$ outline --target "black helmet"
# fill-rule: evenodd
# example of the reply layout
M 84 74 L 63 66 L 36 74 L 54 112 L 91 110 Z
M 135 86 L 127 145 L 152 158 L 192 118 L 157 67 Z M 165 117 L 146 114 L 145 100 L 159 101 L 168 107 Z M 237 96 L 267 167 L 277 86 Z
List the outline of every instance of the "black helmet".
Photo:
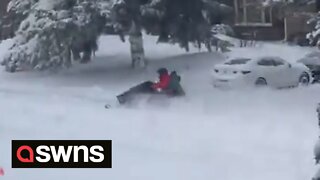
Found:
M 163 74 L 168 74 L 168 70 L 165 68 L 160 68 L 159 70 L 158 68 L 158 72 L 157 70 L 158 74 L 162 75 Z

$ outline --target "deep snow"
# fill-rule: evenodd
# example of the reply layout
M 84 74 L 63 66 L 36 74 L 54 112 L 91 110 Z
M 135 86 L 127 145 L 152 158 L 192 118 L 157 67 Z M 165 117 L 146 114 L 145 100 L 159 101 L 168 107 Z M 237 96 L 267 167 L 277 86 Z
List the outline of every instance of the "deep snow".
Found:
M 315 107 L 320 98 L 319 85 L 302 88 L 278 90 L 267 89 L 263 90 L 233 90 L 225 91 L 213 89 L 210 83 L 210 75 L 213 65 L 222 61 L 227 57 L 277 55 L 293 62 L 312 50 L 307 48 L 293 47 L 279 43 L 275 44 L 263 43 L 254 48 L 234 48 L 231 53 L 223 55 L 216 53 L 203 53 L 194 49 L 189 54 L 177 47 L 163 44 L 155 45 L 153 37 L 145 37 L 146 52 L 150 63 L 147 71 L 135 71 L 130 69 L 129 46 L 121 43 L 116 37 L 109 36 L 100 38 L 100 48 L 95 61 L 88 65 L 78 65 L 69 70 L 63 71 L 57 74 L 47 73 L 25 73 L 9 74 L 4 72 L 0 72 L 0 166 L 4 167 L 6 175 L 2 179 L 18 180 L 57 179 L 102 179 L 167 180 L 171 179 L 192 180 L 222 179 L 227 180 L 262 180 L 266 179 L 293 180 L 310 179 L 316 171 L 313 159 L 313 148 L 318 136 L 317 121 Z M 11 143 L 12 139 L 113 139 L 113 169 L 99 169 L 11 169 Z M 118 108 L 107 110 L 103 108 L 105 102 L 113 100 L 114 96 L 141 81 L 156 78 L 155 70 L 162 66 L 177 70 L 182 76 L 184 86 L 188 94 L 188 98 L 173 100 L 164 107 L 142 103 L 134 108 Z M 6 46 L 3 42 L 0 46 L 0 58 Z

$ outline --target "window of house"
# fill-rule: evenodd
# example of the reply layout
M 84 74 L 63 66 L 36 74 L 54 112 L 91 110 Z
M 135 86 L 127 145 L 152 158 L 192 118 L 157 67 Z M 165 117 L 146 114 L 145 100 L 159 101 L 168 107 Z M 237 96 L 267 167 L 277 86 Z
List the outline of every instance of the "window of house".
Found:
M 263 4 L 262 0 L 234 0 L 235 8 L 236 21 L 236 25 L 251 26 L 271 26 L 272 24 L 272 7 L 268 6 L 263 6 Z

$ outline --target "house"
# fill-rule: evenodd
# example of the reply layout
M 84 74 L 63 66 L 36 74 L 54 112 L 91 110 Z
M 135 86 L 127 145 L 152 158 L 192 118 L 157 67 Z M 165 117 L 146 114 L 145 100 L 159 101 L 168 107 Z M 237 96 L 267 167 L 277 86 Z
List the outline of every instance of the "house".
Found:
M 10 19 L 7 12 L 7 5 L 9 4 L 10 0 L 0 0 L 0 40 L 2 40 L 13 36 L 14 32 L 14 31 L 12 27 L 12 20 L 10 20 Z
M 265 0 L 234 0 L 234 18 L 232 23 L 237 36 L 244 39 L 267 40 L 289 40 L 293 38 L 297 35 L 301 36 L 305 36 L 306 33 L 310 31 L 312 27 L 307 24 L 308 19 L 315 13 L 317 12 L 318 5 L 319 3 L 315 1 L 310 3 L 310 1 L 298 5 L 296 4 L 284 3 L 276 2 L 267 4 Z
M 286 8 L 286 12 L 284 20 L 284 27 L 285 35 L 284 40 L 291 41 L 295 41 L 299 39 L 300 38 L 305 37 L 307 33 L 308 33 L 313 29 L 314 25 L 315 24 L 310 24 L 306 23 L 320 10 L 320 1 L 316 1 L 312 3 L 299 4 L 298 6 L 292 5 L 288 5 Z

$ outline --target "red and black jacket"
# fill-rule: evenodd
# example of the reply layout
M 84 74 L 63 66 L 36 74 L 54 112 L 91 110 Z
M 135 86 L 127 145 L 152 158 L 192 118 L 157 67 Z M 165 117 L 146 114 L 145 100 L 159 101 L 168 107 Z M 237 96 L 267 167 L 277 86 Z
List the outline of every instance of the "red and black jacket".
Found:
M 170 75 L 168 73 L 160 75 L 159 82 L 158 82 L 154 84 L 153 84 L 152 88 L 155 89 L 159 89 L 163 90 L 167 88 L 168 88 L 170 81 Z

